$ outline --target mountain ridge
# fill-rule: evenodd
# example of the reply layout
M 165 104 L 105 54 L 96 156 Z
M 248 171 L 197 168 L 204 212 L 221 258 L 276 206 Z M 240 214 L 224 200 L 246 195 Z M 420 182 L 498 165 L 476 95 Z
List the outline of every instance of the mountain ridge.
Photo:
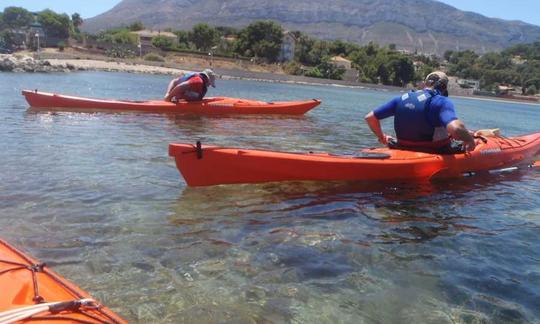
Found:
M 320 0 L 297 0 L 293 2 L 285 0 L 197 0 L 124 0 L 110 10 L 85 21 L 82 27 L 84 31 L 95 32 L 104 29 L 126 25 L 135 21 L 142 21 L 145 26 L 155 29 L 171 28 L 176 29 L 189 29 L 197 23 L 205 22 L 215 26 L 243 27 L 256 20 L 275 20 L 289 30 L 300 30 L 314 37 L 325 39 L 342 39 L 362 44 L 372 41 L 383 45 L 396 44 L 397 48 L 420 52 L 441 54 L 446 50 L 458 50 L 471 49 L 481 53 L 498 50 L 520 43 L 528 43 L 540 40 L 540 27 L 519 21 L 489 18 L 473 12 L 462 11 L 446 4 L 431 0 L 335 0 L 331 3 Z

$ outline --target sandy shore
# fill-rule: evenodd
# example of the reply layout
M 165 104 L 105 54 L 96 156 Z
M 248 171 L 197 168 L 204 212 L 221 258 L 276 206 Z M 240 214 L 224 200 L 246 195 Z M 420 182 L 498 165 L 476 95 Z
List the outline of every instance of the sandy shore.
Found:
M 179 69 L 166 67 L 145 65 L 121 62 L 105 61 L 82 59 L 47 59 L 52 66 L 65 66 L 70 65 L 74 66 L 76 70 L 106 71 L 115 72 L 143 73 L 152 74 L 177 75 L 188 71 Z

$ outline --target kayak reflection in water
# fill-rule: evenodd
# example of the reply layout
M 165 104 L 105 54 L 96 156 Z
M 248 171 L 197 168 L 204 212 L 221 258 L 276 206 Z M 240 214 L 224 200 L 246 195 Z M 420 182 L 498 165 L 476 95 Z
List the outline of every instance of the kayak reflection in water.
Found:
M 210 69 L 205 69 L 204 71 L 197 73 L 189 73 L 174 79 L 170 82 L 164 100 L 171 102 L 176 102 L 180 100 L 193 101 L 199 101 L 203 99 L 206 94 L 209 85 L 215 88 L 215 73 Z
M 392 148 L 397 148 L 446 154 L 474 150 L 476 145 L 472 134 L 456 116 L 454 105 L 448 97 L 448 77 L 444 72 L 436 71 L 429 74 L 425 80 L 425 86 L 423 90 L 409 92 L 395 98 L 366 115 L 365 119 L 371 130 L 378 137 L 379 142 Z M 380 120 L 394 116 L 394 125 L 397 141 L 390 136 L 383 133 Z

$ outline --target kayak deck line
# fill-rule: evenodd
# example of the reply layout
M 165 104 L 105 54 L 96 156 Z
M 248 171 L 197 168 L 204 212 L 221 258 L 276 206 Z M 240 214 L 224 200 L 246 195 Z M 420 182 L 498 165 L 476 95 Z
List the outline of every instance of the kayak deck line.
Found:
M 301 101 L 283 101 L 267 102 L 255 100 L 225 97 L 211 97 L 198 101 L 187 102 L 182 100 L 175 103 L 162 100 L 137 101 L 127 100 L 101 99 L 80 97 L 53 93 L 41 92 L 35 90 L 23 90 L 22 94 L 26 99 L 31 108 L 43 110 L 93 112 L 100 111 L 119 112 L 130 111 L 179 114 L 216 115 L 302 115 L 321 104 L 321 100 L 313 99 Z
M 353 153 L 346 153 L 338 155 L 334 154 L 324 153 L 318 153 L 311 151 L 307 153 L 299 152 L 283 152 L 273 151 L 279 153 L 296 154 L 300 155 L 325 156 L 347 159 L 387 159 L 391 157 L 389 154 L 383 153 L 371 152 L 367 151 L 360 151 Z M 210 146 L 205 145 L 203 150 L 201 141 L 196 141 L 192 151 L 182 151 L 178 154 L 189 154 L 196 153 L 198 159 L 202 159 L 204 155 L 203 156 L 203 151 L 217 149 L 236 149 L 231 147 L 229 148 L 226 147 Z M 239 154 L 249 154 L 249 151 L 253 151 L 253 149 L 248 150 L 244 149 L 242 150 L 238 150 Z

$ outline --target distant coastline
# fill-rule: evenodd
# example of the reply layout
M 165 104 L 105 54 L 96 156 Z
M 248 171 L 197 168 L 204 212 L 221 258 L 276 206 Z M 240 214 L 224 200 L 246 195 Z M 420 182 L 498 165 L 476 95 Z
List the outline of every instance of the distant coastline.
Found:
M 138 59 L 113 59 L 106 57 L 88 56 L 70 53 L 46 52 L 40 54 L 39 59 L 34 59 L 34 55 L 30 56 L 30 53 L 0 54 L 0 71 L 2 70 L 1 65 L 7 61 L 14 62 L 11 71 L 16 72 L 64 72 L 87 71 L 123 72 L 130 73 L 157 74 L 175 76 L 187 72 L 201 70 L 209 66 L 187 61 L 183 65 L 167 62 L 151 62 Z M 346 81 L 314 78 L 277 73 L 252 71 L 239 69 L 225 69 L 216 67 L 214 69 L 222 79 L 231 79 L 250 80 L 261 82 L 282 83 L 312 85 L 345 87 L 393 92 L 404 92 L 410 89 L 398 87 L 374 84 L 368 84 Z M 469 96 L 458 95 L 452 97 L 497 102 L 526 104 L 531 105 L 540 105 L 540 102 L 535 102 L 524 100 L 473 95 Z

